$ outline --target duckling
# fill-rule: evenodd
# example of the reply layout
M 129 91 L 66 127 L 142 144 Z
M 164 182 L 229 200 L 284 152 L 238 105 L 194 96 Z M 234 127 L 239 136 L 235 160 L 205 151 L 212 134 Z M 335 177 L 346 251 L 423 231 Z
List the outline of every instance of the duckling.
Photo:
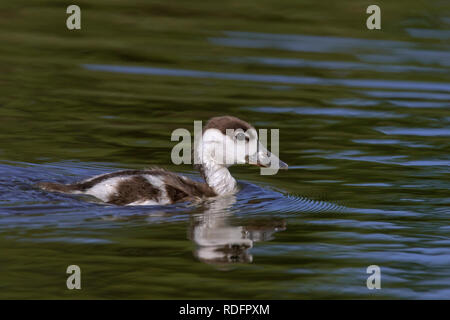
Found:
M 49 182 L 38 183 L 38 187 L 47 191 L 75 194 L 83 194 L 92 196 L 108 204 L 121 205 L 164 205 L 234 194 L 238 191 L 237 183 L 227 168 L 235 164 L 252 164 L 263 167 L 267 167 L 275 161 L 280 169 L 287 169 L 287 165 L 265 149 L 259 141 L 256 131 L 250 124 L 238 118 L 229 116 L 212 117 L 204 127 L 200 139 L 194 146 L 194 158 L 196 166 L 205 182 L 198 182 L 181 175 L 159 168 L 144 170 L 125 170 L 101 175 L 68 185 Z

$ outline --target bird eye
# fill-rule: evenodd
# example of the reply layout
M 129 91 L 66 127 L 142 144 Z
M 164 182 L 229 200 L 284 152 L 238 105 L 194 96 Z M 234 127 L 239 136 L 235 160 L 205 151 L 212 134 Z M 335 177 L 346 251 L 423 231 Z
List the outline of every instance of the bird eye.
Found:
M 244 133 L 240 132 L 236 134 L 236 139 L 242 141 L 245 139 L 246 139 L 246 137 Z

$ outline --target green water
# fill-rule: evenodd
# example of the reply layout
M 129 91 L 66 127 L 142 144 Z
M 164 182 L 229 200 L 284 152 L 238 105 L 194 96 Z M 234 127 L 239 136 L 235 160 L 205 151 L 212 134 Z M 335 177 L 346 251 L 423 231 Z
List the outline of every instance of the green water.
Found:
M 71 32 L 65 27 L 67 2 L 59 1 L 22 1 L 0 2 L 0 298 L 190 299 L 443 298 L 450 299 L 449 178 L 450 99 L 449 52 L 450 10 L 446 1 L 381 1 L 382 30 L 370 31 L 365 26 L 365 10 L 371 1 L 252 1 L 248 0 L 230 1 L 76 1 L 82 10 L 81 30 Z M 280 129 L 280 156 L 291 168 L 274 176 L 260 176 L 258 168 L 242 166 L 230 168 L 242 188 L 235 198 L 195 205 L 186 204 L 164 207 L 108 207 L 79 197 L 43 192 L 32 186 L 39 181 L 69 182 L 120 169 L 159 166 L 197 178 L 198 174 L 188 165 L 176 166 L 171 163 L 171 132 L 178 127 L 193 131 L 193 121 L 225 114 L 237 116 L 259 128 Z M 66 267 L 77 264 L 82 269 L 82 290 L 66 289 Z M 368 265 L 380 265 L 382 290 L 368 290 L 366 284 Z M 223 242 L 205 245 L 202 231 L 211 219 L 211 238 Z

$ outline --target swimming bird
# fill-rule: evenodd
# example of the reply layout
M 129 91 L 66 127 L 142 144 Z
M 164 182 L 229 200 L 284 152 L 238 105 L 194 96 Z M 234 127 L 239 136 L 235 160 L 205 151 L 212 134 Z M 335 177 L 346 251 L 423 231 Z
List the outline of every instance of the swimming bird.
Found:
M 287 169 L 287 165 L 268 151 L 260 142 L 255 128 L 248 123 L 238 118 L 231 116 L 221 116 L 212 118 L 207 122 L 202 131 L 202 135 L 194 146 L 194 160 L 204 182 L 198 182 L 181 175 L 159 168 L 154 168 L 146 170 L 126 170 L 104 174 L 71 184 L 63 184 L 48 182 L 39 183 L 38 187 L 47 191 L 75 194 L 83 194 L 93 196 L 106 203 L 117 205 L 163 205 L 204 199 L 233 194 L 238 191 L 237 183 L 228 170 L 231 165 L 240 164 L 252 164 L 262 167 L 276 166 L 281 169 Z

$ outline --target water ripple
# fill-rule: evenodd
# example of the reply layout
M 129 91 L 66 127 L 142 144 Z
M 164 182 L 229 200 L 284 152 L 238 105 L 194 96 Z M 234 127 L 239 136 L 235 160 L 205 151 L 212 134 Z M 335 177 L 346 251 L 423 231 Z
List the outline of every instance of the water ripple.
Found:
M 443 91 L 450 92 L 450 83 L 390 80 L 354 79 L 328 79 L 316 77 L 293 76 L 270 74 L 266 75 L 260 74 L 232 73 L 192 70 L 149 67 L 141 67 L 89 64 L 84 64 L 83 67 L 89 70 L 96 71 L 101 71 L 131 74 L 140 74 L 166 76 L 219 79 L 226 80 L 233 80 L 248 81 L 281 83 L 307 85 L 336 86 L 379 88 L 384 88 L 408 90 Z

